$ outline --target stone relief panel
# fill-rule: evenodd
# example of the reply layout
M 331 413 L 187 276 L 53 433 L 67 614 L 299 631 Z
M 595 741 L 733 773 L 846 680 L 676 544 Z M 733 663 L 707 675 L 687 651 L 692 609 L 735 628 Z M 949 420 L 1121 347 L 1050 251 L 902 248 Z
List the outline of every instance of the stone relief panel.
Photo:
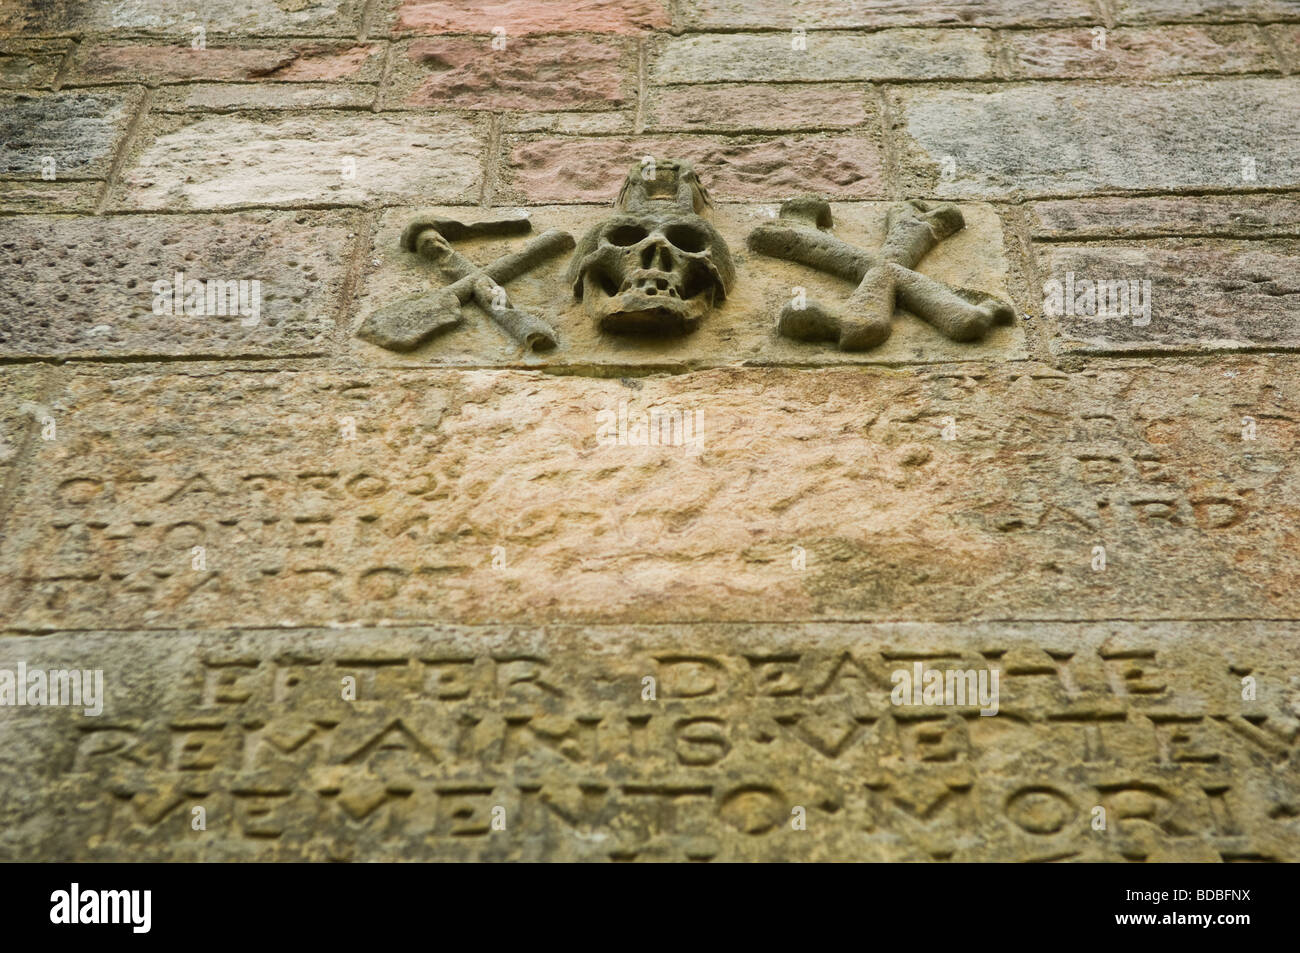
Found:
M 964 217 L 954 204 L 936 205 L 915 201 L 892 206 L 887 213 L 885 242 L 875 257 L 830 235 L 832 217 L 829 203 L 814 197 L 783 202 L 779 216 L 789 224 L 757 226 L 748 237 L 750 247 L 767 255 L 807 265 L 859 283 L 844 305 L 827 307 L 800 296 L 782 306 L 777 329 L 786 337 L 803 341 L 830 340 L 844 351 L 865 351 L 881 345 L 892 333 L 895 310 L 899 305 L 932 325 L 953 341 L 980 341 L 994 324 L 1011 324 L 1016 316 L 1012 305 L 979 292 L 953 289 L 914 270 L 921 260 L 941 241 L 964 228 Z
M 522 209 L 390 209 L 381 218 L 354 322 L 353 355 L 367 363 L 547 367 L 586 369 L 633 367 L 676 370 L 731 364 L 911 363 L 961 359 L 1022 359 L 1027 356 L 1024 331 L 1010 303 L 1012 276 L 1001 221 L 990 205 L 861 202 L 835 203 L 808 196 L 777 205 L 730 204 L 709 193 L 688 161 L 647 159 L 631 167 L 612 211 L 606 206 L 545 206 Z

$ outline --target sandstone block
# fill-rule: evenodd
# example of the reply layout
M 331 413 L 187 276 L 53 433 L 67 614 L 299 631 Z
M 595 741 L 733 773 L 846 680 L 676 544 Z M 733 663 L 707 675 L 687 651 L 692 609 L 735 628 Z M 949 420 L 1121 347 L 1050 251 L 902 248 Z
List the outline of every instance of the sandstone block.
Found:
M 901 117 L 902 148 L 901 175 L 906 192 L 944 197 L 1053 196 L 1108 190 L 1146 190 L 1286 186 L 1300 182 L 1300 137 L 1289 106 L 1300 93 L 1300 78 L 1184 81 L 1176 84 L 1003 87 L 995 90 L 916 88 L 894 92 L 894 112 Z
M 21 89 L 35 89 L 48 88 L 52 83 L 66 52 L 66 41 L 11 41 L 0 45 L 0 88 Z
M 363 116 L 352 113 L 301 114 L 268 118 L 229 114 L 194 118 L 169 117 L 153 120 L 126 166 L 118 194 L 118 207 L 134 209 L 206 209 L 236 206 L 294 204 L 350 204 L 426 200 L 436 196 L 450 202 L 475 200 L 480 189 L 482 156 L 479 125 L 462 119 L 434 115 L 417 117 Z
M 1104 48 L 1096 49 L 1097 37 L 1089 28 L 1042 31 L 1007 31 L 1001 40 L 1012 58 L 1013 77 L 1119 77 L 1152 78 L 1197 73 L 1238 73 L 1277 72 L 1278 65 L 1261 31 L 1249 26 L 1195 26 L 1185 25 L 1140 29 L 1115 29 L 1104 34 Z
M 1041 23 L 1091 23 L 1096 21 L 1096 11 L 1084 0 L 941 0 L 934 2 L 903 0 L 860 0 L 851 4 L 835 0 L 682 0 L 683 15 L 688 26 L 697 29 L 791 28 L 801 26 L 808 30 L 847 29 L 862 27 L 955 25 L 966 24 L 980 26 L 1031 25 Z
M 278 3 L 259 0 L 209 0 L 199 8 L 187 0 L 153 0 L 131 3 L 51 3 L 46 0 L 13 0 L 0 11 L 0 34 L 43 35 L 118 34 L 122 33 L 180 37 L 188 42 L 200 26 L 207 34 L 315 36 L 356 36 L 365 0 L 317 0 L 307 3 L 290 0 Z
M 1219 236 L 1236 237 L 1296 237 L 1300 220 L 1300 197 L 1289 194 L 1245 194 L 1239 195 L 1104 197 L 1044 201 L 1030 204 L 1034 235 L 1052 238 Z
M 1229 349 L 1300 346 L 1300 245 L 1293 241 L 1245 242 L 1187 239 L 1134 244 L 1037 245 L 1045 282 L 1056 282 L 1061 291 L 1054 307 L 1060 334 L 1052 346 L 1061 350 L 1094 352 Z M 1095 304 L 1087 296 L 1090 282 L 1094 286 Z M 1043 293 L 1045 302 L 1057 292 Z
M 487 623 L 980 619 L 1062 620 L 1292 617 L 1300 597 L 1300 430 L 1287 357 L 1220 357 L 1214 362 L 1114 361 L 1071 372 L 1030 363 L 937 365 L 923 368 L 723 369 L 622 381 L 506 370 L 237 370 L 197 364 L 83 369 L 47 400 L 58 422 L 59 440 L 41 443 L 12 501 L 0 563 L 7 586 L 0 612 L 15 629 L 303 626 L 424 621 Z
M 1295 17 L 1295 6 L 1287 0 L 1118 0 L 1115 4 L 1116 19 L 1121 23 L 1138 23 L 1209 20 L 1260 20 L 1269 21 Z
M 1296 624 L 1121 622 L 1104 624 L 980 624 L 457 627 L 256 632 L 79 633 L 4 640 L 0 667 L 47 673 L 74 668 L 101 675 L 103 711 L 73 707 L 7 708 L 0 855 L 8 860 L 827 861 L 1296 861 L 1300 851 L 1295 825 Z M 898 692 L 917 672 L 954 684 L 951 693 Z M 978 701 L 979 686 L 998 688 L 996 713 Z M 195 808 L 204 808 L 205 830 L 194 831 Z M 1100 806 L 1108 821 L 1101 831 L 1092 824 Z M 1242 671 L 1256 688 L 1245 701 Z
M 849 128 L 870 122 L 875 129 L 879 121 L 874 92 L 859 86 L 832 84 L 738 85 L 712 86 L 670 86 L 653 90 L 648 105 L 647 128 L 653 131 L 719 131 L 723 132 L 826 129 Z
M 339 42 L 299 42 L 268 45 L 264 43 L 210 44 L 199 50 L 187 45 L 165 45 L 140 42 L 97 41 L 79 46 L 68 80 L 69 85 L 139 82 L 154 84 L 200 80 L 238 82 L 271 80 L 294 82 L 327 82 L 344 80 L 375 81 L 379 75 L 383 50 L 382 45 Z
M 636 46 L 606 37 L 572 36 L 523 38 L 509 42 L 504 50 L 493 50 L 490 38 L 444 37 L 418 39 L 398 48 L 395 54 L 398 65 L 387 97 L 390 105 L 414 108 L 452 108 L 510 110 L 560 110 L 617 108 L 636 104 Z
M 229 112 L 251 110 L 369 109 L 377 98 L 377 86 L 368 84 L 295 82 L 291 83 L 199 83 L 162 87 L 156 94 L 151 107 L 155 112 Z
M 228 216 L 120 216 L 85 219 L 38 216 L 8 218 L 0 256 L 0 283 L 10 308 L 24 317 L 0 327 L 0 357 L 25 357 L 292 354 L 320 354 L 327 351 L 349 251 L 348 223 L 336 214 L 247 213 Z
M 582 138 L 506 138 L 507 165 L 503 172 L 499 201 L 508 203 L 605 202 L 616 193 L 629 166 L 645 155 L 681 157 L 692 161 L 715 195 L 744 200 L 776 200 L 811 191 L 835 198 L 875 198 L 884 195 L 884 158 L 874 134 L 860 135 L 809 135 L 768 138 L 749 137 L 665 136 Z
M 666 3 L 660 0 L 554 0 L 541 4 L 525 0 L 499 0 L 486 4 L 465 0 L 401 0 L 396 9 L 393 31 L 426 34 L 456 33 L 490 35 L 498 28 L 502 29 L 506 38 L 524 35 L 563 32 L 630 34 L 669 27 L 670 18 Z
M 88 181 L 53 181 L 34 180 L 30 181 L 0 181 L 0 210 L 7 212 L 75 212 L 90 214 L 95 211 L 99 195 L 105 186 L 102 182 Z
M 891 30 L 859 35 L 810 33 L 799 43 L 785 33 L 691 35 L 663 40 L 651 65 L 650 76 L 654 83 L 771 82 L 906 79 L 973 79 L 993 74 L 992 35 L 990 31 L 920 30 Z
M 47 168 L 54 179 L 101 179 L 107 176 L 114 154 L 140 101 L 140 93 L 132 91 L 76 92 L 71 91 L 42 95 L 14 94 L 0 97 L 0 179 L 48 179 Z

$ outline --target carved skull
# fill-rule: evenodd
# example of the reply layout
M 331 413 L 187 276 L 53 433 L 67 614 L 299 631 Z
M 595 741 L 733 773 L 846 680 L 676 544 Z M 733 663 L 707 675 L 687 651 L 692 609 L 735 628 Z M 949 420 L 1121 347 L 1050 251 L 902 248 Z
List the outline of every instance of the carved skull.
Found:
M 689 164 L 678 160 L 664 160 L 651 167 L 652 177 L 647 177 L 645 164 L 632 168 L 618 200 L 619 211 L 590 230 L 578 246 L 568 275 L 574 291 L 601 330 L 616 333 L 670 335 L 692 331 L 716 302 L 725 298 L 735 274 L 727 245 L 711 223 L 698 213 L 708 207 L 708 197 Z

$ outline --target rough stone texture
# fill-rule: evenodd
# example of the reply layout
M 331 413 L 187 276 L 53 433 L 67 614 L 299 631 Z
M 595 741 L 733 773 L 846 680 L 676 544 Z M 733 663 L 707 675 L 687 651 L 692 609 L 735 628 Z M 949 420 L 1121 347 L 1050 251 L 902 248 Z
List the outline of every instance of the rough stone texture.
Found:
M 1033 229 L 1036 235 L 1055 238 L 1220 236 L 1265 237 L 1300 237 L 1300 196 L 1292 194 L 1255 194 L 1164 197 L 1105 197 L 1057 200 L 1032 203 Z
M 507 37 L 541 33 L 568 32 L 631 34 L 668 26 L 670 21 L 666 3 L 661 0 L 551 0 L 543 4 L 530 0 L 493 0 L 485 4 L 470 0 L 398 0 L 393 31 L 436 34 L 443 33 L 492 34 L 494 27 L 504 27 Z
M 1240 79 L 1155 85 L 1019 86 L 993 90 L 913 88 L 893 95 L 904 141 L 904 184 L 909 191 L 949 198 L 1056 194 L 1111 190 L 1292 186 L 1300 183 L 1300 134 L 1291 105 L 1300 97 L 1300 78 Z M 1243 182 L 1243 158 L 1253 159 L 1255 179 Z M 943 157 L 952 157 L 952 172 L 944 177 Z
M 1241 19 L 1266 21 L 1297 18 L 1296 4 L 1291 0 L 1114 0 L 1117 20 L 1122 23 L 1145 23 L 1170 21 L 1231 20 Z
M 105 186 L 102 182 L 84 181 L 0 181 L 0 210 L 7 212 L 32 212 L 47 211 L 72 212 L 89 214 L 95 211 L 99 195 Z
M 1059 318 L 1059 340 L 1053 345 L 1064 350 L 1106 351 L 1270 347 L 1300 348 L 1300 242 L 1239 242 L 1185 239 L 1129 245 L 1056 245 L 1040 248 L 1045 280 L 1065 281 L 1071 271 L 1076 279 L 1150 281 L 1150 324 L 1144 326 L 1145 317 L 1068 315 Z
M 46 157 L 54 158 L 56 179 L 105 178 L 113 155 L 139 102 L 138 92 L 106 91 L 102 92 L 68 92 L 35 96 L 20 94 L 0 96 L 0 177 L 14 179 L 41 179 Z
M 1279 50 L 1289 71 L 1294 72 L 1300 71 L 1300 26 L 1292 25 L 1276 25 L 1266 29 Z
M 369 109 L 377 99 L 377 86 L 361 84 L 274 83 L 218 84 L 187 84 L 159 89 L 151 108 L 158 112 L 187 112 L 340 108 Z
M 546 113 L 524 112 L 508 114 L 503 118 L 503 129 L 508 132 L 544 132 L 565 135 L 630 135 L 634 132 L 635 114 L 628 111 L 618 112 L 606 112 Z
M 804 287 L 810 299 L 842 303 L 853 290 L 854 284 L 746 251 L 744 238 L 756 225 L 772 221 L 772 206 L 719 204 L 711 218 L 731 250 L 738 274 L 731 292 L 690 336 L 670 340 L 600 335 L 563 279 L 570 257 L 559 258 L 526 277 L 510 282 L 507 290 L 514 305 L 549 322 L 561 339 L 561 347 L 542 354 L 526 353 L 474 305 L 464 307 L 465 324 L 405 356 L 353 340 L 355 355 L 371 362 L 584 369 L 610 375 L 623 368 L 681 370 L 735 363 L 816 365 L 960 360 L 978 353 L 1013 359 L 1026 357 L 1023 326 L 996 328 L 979 344 L 954 344 L 918 318 L 898 313 L 889 342 L 867 353 L 847 354 L 826 347 L 791 342 L 775 333 L 775 318 L 795 286 Z M 967 228 L 942 242 L 922 263 L 921 271 L 954 287 L 968 287 L 1009 301 L 1009 265 L 999 218 L 989 206 L 971 205 L 962 208 Z M 407 297 L 431 292 L 447 282 L 437 268 L 398 247 L 403 226 L 419 213 L 462 219 L 478 218 L 454 207 L 412 211 L 402 208 L 384 213 L 368 260 L 380 263 L 368 271 L 354 327 L 376 310 Z M 882 245 L 887 203 L 839 203 L 834 206 L 835 235 L 870 252 Z M 535 235 L 553 227 L 570 230 L 576 238 L 609 213 L 607 208 L 542 207 L 529 209 Z M 486 264 L 520 247 L 525 238 L 457 242 L 456 247 L 474 263 Z
M 206 0 L 201 6 L 185 0 L 11 0 L 0 9 L 0 34 L 60 35 L 120 31 L 127 34 L 178 35 L 189 38 L 194 29 L 202 25 L 209 34 L 355 36 L 365 0 Z
M 0 246 L 0 293 L 8 313 L 24 316 L 0 328 L 0 357 L 167 355 L 322 354 L 328 349 L 348 249 L 348 225 L 341 217 L 290 213 L 251 213 L 218 218 L 197 216 L 125 216 L 90 219 L 39 216 L 8 219 Z M 171 313 L 175 305 L 160 315 L 153 285 L 160 280 L 173 282 L 177 271 L 197 281 L 259 280 L 258 314 L 208 314 L 205 296 L 203 314 Z
M 0 663 L 103 669 L 108 703 L 97 719 L 66 708 L 10 711 L 4 771 L 26 780 L 0 813 L 0 857 L 55 860 L 858 860 L 1179 861 L 1294 860 L 1300 856 L 1295 748 L 1300 667 L 1278 644 L 1299 634 L 1294 624 L 1118 625 L 843 625 L 305 631 L 278 633 L 176 632 L 164 638 L 114 633 L 6 640 Z M 998 673 L 1001 714 L 982 718 L 977 706 L 891 705 L 892 674 L 924 667 Z M 1258 683 L 1256 699 L 1242 701 L 1243 672 Z M 344 677 L 356 680 L 356 700 L 341 700 Z M 206 809 L 207 830 L 190 827 L 195 807 Z M 1092 829 L 1096 806 L 1108 813 L 1105 831 Z M 504 810 L 505 828 L 492 829 L 495 808 Z M 655 680 L 654 700 L 644 699 L 646 677 Z M 806 829 L 791 823 L 802 807 Z
M 492 50 L 489 39 L 460 37 L 421 38 L 399 48 L 395 54 L 399 65 L 388 97 L 389 105 L 424 109 L 437 108 L 548 110 L 617 108 L 635 101 L 636 46 L 604 37 L 568 36 L 547 38 L 523 38 L 508 43 L 505 50 Z
M 823 84 L 757 85 L 746 84 L 710 87 L 694 86 L 671 86 L 653 91 L 648 107 L 647 128 L 652 131 L 722 131 L 729 132 L 849 128 L 871 122 L 874 129 L 879 122 L 875 96 L 868 90 L 852 85 Z
M 124 171 L 118 200 L 124 209 L 198 209 L 271 204 L 353 204 L 374 201 L 396 202 L 438 197 L 451 202 L 476 199 L 481 185 L 481 151 L 474 123 L 448 117 L 359 116 L 354 113 L 323 113 L 264 119 L 231 115 L 181 120 L 175 117 L 153 122 Z
M 725 620 L 1022 618 L 1027 619 L 1291 618 L 1300 606 L 1300 479 L 1296 396 L 1288 386 L 1287 358 L 1220 359 L 1211 364 L 1119 362 L 1071 373 L 1032 363 L 953 365 L 921 369 L 724 369 L 627 383 L 513 371 L 241 372 L 228 367 L 106 369 L 78 374 L 51 403 L 62 421 L 59 441 L 44 445 L 19 490 L 0 572 L 16 580 L 0 612 L 20 628 L 308 625 L 382 621 L 648 622 Z M 622 403 L 631 422 L 652 407 L 700 412 L 697 446 L 629 446 L 598 444 L 602 410 L 617 416 Z M 1255 441 L 1242 439 L 1243 415 L 1260 421 Z M 1104 572 L 1090 568 L 1098 545 L 1109 553 Z M 205 570 L 191 568 L 196 545 L 206 548 Z M 797 546 L 805 552 L 806 569 L 792 568 Z
M 690 159 L 714 193 L 738 199 L 778 200 L 802 192 L 817 192 L 837 198 L 874 198 L 883 196 L 884 159 L 874 137 L 805 135 L 777 139 L 649 136 L 636 138 L 506 139 L 507 159 L 499 200 L 503 202 L 604 202 L 617 192 L 627 168 L 645 155 Z
M 692 28 L 768 28 L 789 29 L 800 24 L 808 30 L 839 29 L 861 27 L 934 25 L 942 24 L 1006 25 L 1060 22 L 1096 23 L 1096 10 L 1085 0 L 910 0 L 856 0 L 852 4 L 836 0 L 681 0 L 686 22 Z
M 33 89 L 49 88 L 57 73 L 66 51 L 66 43 L 61 41 L 35 42 L 18 41 L 0 44 L 0 88 Z
M 1003 36 L 1003 47 L 1010 51 L 1014 77 L 1125 77 L 1148 78 L 1199 73 L 1277 72 L 1280 67 L 1264 36 L 1257 28 L 1246 26 L 1171 26 L 1145 30 L 1119 29 L 1106 32 L 1104 49 L 1094 49 L 1095 35 L 1088 29 L 1037 31 L 1007 31 Z
M 0 540 L 4 532 L 4 512 L 21 458 L 32 441 L 40 440 L 43 422 L 48 415 L 48 409 L 39 401 L 49 372 L 43 367 L 2 367 L 0 371 Z
M 892 30 L 861 35 L 813 34 L 806 36 L 806 49 L 791 49 L 795 41 L 788 33 L 695 35 L 663 41 L 650 69 L 651 80 L 657 83 L 770 82 L 900 79 L 976 79 L 991 75 L 993 69 L 992 34 L 988 31 L 921 30 Z
M 200 80 L 243 81 L 270 80 L 306 82 L 348 79 L 373 81 L 378 79 L 383 49 L 379 44 L 294 42 L 273 46 L 250 44 L 234 46 L 209 45 L 198 51 L 187 45 L 164 46 L 145 43 L 98 42 L 79 46 L 67 84 L 72 85 L 131 82 L 160 83 Z

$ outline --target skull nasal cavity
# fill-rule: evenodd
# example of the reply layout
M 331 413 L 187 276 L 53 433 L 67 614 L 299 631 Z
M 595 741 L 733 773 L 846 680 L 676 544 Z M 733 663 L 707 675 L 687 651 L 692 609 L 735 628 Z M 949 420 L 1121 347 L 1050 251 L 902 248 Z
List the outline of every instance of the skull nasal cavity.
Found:
M 666 247 L 657 243 L 651 243 L 641 250 L 641 267 L 647 269 L 656 268 L 667 271 L 671 269 L 671 261 Z

